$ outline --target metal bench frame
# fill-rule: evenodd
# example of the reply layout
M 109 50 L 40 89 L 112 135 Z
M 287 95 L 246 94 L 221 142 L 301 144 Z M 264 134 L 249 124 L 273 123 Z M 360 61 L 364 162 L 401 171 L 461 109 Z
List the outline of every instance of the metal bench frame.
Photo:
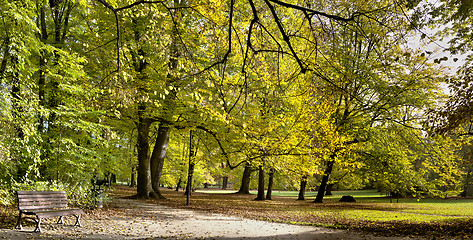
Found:
M 67 194 L 63 191 L 17 191 L 18 204 L 19 216 L 15 228 L 22 230 L 21 219 L 31 219 L 36 223 L 36 227 L 33 232 L 42 232 L 41 227 L 42 218 L 59 217 L 57 224 L 63 224 L 63 216 L 74 216 L 76 219 L 74 226 L 81 226 L 80 219 L 83 212 L 81 209 L 75 208 L 67 208 Z

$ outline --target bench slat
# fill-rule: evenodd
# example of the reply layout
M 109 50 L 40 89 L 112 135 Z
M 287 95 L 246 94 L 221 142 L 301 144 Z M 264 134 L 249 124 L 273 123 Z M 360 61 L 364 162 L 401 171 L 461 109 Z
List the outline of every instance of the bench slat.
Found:
M 30 202 L 43 202 L 47 203 L 52 202 L 67 202 L 67 199 L 63 198 L 64 199 L 51 199 L 46 198 L 42 199 L 19 199 L 19 203 L 24 203 L 26 204 Z
M 32 196 L 66 196 L 66 194 L 65 192 L 61 192 L 53 193 L 44 191 L 34 192 L 27 192 L 26 191 L 17 193 L 18 195 L 19 196 L 25 197 Z
M 79 209 L 68 209 L 66 210 L 58 210 L 46 211 L 36 212 L 36 215 L 40 218 L 54 217 L 58 216 L 62 216 L 78 214 L 83 214 L 83 211 Z
M 44 208 L 50 208 L 67 207 L 67 203 L 62 202 L 58 202 L 56 203 L 36 203 L 20 204 L 19 207 L 25 207 L 27 208 L 33 206 L 40 206 Z
M 63 194 L 61 195 L 66 195 L 65 191 L 17 191 L 17 194 L 20 195 L 44 195 L 48 194 L 53 195 L 58 195 Z
M 67 197 L 66 196 L 58 195 L 19 195 L 18 198 L 21 199 L 67 199 Z
M 29 198 L 25 199 L 23 198 L 19 198 L 19 203 L 28 202 L 67 202 L 67 198 Z
M 27 206 L 19 207 L 19 210 L 25 211 L 28 210 L 48 210 L 64 208 L 66 207 L 63 205 L 58 205 L 54 206 L 48 205 L 46 206 Z

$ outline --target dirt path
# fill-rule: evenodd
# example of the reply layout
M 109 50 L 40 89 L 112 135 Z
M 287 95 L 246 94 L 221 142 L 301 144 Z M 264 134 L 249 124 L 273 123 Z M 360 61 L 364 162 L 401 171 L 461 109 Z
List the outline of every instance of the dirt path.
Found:
M 43 234 L 31 233 L 33 226 L 26 226 L 23 231 L 6 229 L 0 229 L 0 238 L 16 240 L 23 239 L 295 239 L 307 240 L 324 239 L 345 240 L 349 239 L 358 240 L 376 240 L 387 239 L 391 240 L 412 239 L 407 237 L 397 238 L 379 237 L 362 233 L 307 226 L 300 226 L 245 219 L 235 217 L 188 210 L 178 209 L 127 199 L 114 199 L 110 206 L 111 211 L 104 211 L 100 216 L 87 214 L 83 215 L 82 227 L 65 226 L 48 223 L 43 224 Z

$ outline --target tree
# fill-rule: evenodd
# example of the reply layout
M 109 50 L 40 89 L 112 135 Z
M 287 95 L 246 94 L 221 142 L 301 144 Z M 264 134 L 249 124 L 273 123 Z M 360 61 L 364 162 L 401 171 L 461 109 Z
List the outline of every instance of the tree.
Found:
M 5 174 L 12 179 L 5 178 L 9 184 L 12 181 L 25 181 L 36 179 L 37 173 L 37 167 L 39 163 L 38 152 L 31 143 L 35 141 L 37 136 L 35 131 L 31 131 L 34 126 L 32 121 L 34 113 L 27 108 L 29 102 L 34 100 L 32 89 L 29 87 L 32 82 L 23 80 L 28 78 L 35 67 L 26 67 L 31 63 L 30 54 L 36 54 L 37 48 L 27 49 L 30 45 L 35 46 L 39 44 L 34 37 L 35 24 L 28 16 L 33 13 L 33 7 L 30 1 L 26 6 L 16 2 L 10 2 L 2 1 L 0 4 L 2 11 L 2 23 L 0 30 L 2 44 L 0 48 L 1 55 L 0 76 L 0 83 L 4 89 L 1 100 L 3 109 L 2 116 L 2 121 L 6 123 L 6 129 L 4 139 L 9 142 L 7 151 L 5 157 L 11 159 L 2 161 L 2 164 L 12 164 L 9 168 L 11 172 Z M 36 168 L 29 168 L 32 164 Z
M 441 1 L 437 4 L 427 3 L 416 9 L 413 23 L 414 27 L 421 28 L 427 26 L 444 26 L 436 34 L 441 39 L 448 40 L 449 46 L 445 51 L 453 55 L 460 55 L 464 60 L 463 66 L 458 69 L 457 73 L 450 77 L 447 82 L 450 94 L 438 104 L 438 107 L 432 108 L 429 113 L 429 117 L 425 123 L 427 127 L 432 135 L 442 135 L 448 138 L 453 138 L 465 144 L 462 150 L 466 175 L 464 192 L 465 194 L 469 184 L 469 171 L 470 159 L 467 153 L 469 139 L 473 135 L 472 131 L 472 92 L 473 90 L 471 82 L 472 81 L 471 66 L 472 55 L 470 51 L 472 46 L 471 35 L 471 27 L 473 23 L 472 13 L 473 7 L 469 1 Z M 448 57 L 443 57 L 439 59 L 435 59 L 436 64 L 448 60 Z M 456 62 L 459 60 L 456 56 L 452 61 Z M 456 165 L 455 163 L 451 163 L 454 170 Z
M 397 124 L 408 127 L 415 127 L 420 125 L 418 112 L 427 107 L 435 100 L 435 92 L 438 86 L 438 72 L 424 63 L 425 59 L 420 53 L 402 47 L 403 37 L 408 34 L 407 25 L 403 25 L 403 10 L 401 6 L 391 5 L 382 12 L 375 11 L 366 19 L 361 17 L 357 19 L 356 23 L 338 24 L 332 22 L 322 23 L 325 29 L 331 29 L 325 36 L 327 49 L 319 48 L 321 62 L 314 62 L 313 66 L 319 67 L 315 77 L 320 83 L 319 91 L 332 101 L 336 109 L 332 117 L 336 127 L 335 131 L 346 140 L 341 141 L 339 147 L 334 148 L 326 162 L 326 166 L 321 185 L 315 202 L 322 202 L 326 186 L 334 164 L 339 162 L 344 158 L 340 151 L 362 142 L 370 141 L 369 132 L 379 126 Z M 355 12 L 366 6 L 361 5 L 354 5 L 351 11 Z M 380 1 L 380 5 L 386 4 Z M 372 21 L 367 19 L 377 19 Z M 376 8 L 381 6 L 372 6 Z
M 99 110 L 93 109 L 93 96 L 96 92 L 86 75 L 83 67 L 86 60 L 80 55 L 82 42 L 75 34 L 79 28 L 80 22 L 77 17 L 84 9 L 84 2 L 70 1 L 51 2 L 43 1 L 0 1 L 4 24 L 0 27 L 1 37 L 4 42 L 1 48 L 1 85 L 12 90 L 12 96 L 2 95 L 3 111 L 9 111 L 2 113 L 2 121 L 13 121 L 17 134 L 2 134 L 2 139 L 8 139 L 13 144 L 9 144 L 9 159 L 1 164 L 9 164 L 8 171 L 0 181 L 22 185 L 43 181 L 69 187 L 77 187 L 78 191 L 85 191 L 95 168 L 100 160 L 93 157 L 99 155 L 97 151 L 107 144 L 102 141 L 104 126 L 98 123 Z

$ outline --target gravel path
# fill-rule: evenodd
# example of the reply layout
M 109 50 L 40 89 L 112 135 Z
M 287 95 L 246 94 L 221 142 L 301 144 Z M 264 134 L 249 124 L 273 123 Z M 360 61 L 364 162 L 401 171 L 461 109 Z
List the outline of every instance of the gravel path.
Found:
M 127 199 L 114 199 L 110 207 L 115 208 L 120 211 L 116 214 L 97 218 L 87 215 L 83 215 L 82 227 L 69 226 L 73 221 L 72 217 L 65 225 L 57 225 L 53 223 L 42 224 L 43 234 L 32 233 L 33 226 L 24 227 L 24 231 L 5 229 L 0 229 L 0 238 L 13 240 L 28 239 L 269 239 L 320 240 L 325 239 L 342 240 L 379 240 L 386 239 L 390 240 L 413 239 L 406 237 L 393 237 L 389 238 L 363 234 L 363 233 L 308 226 L 301 226 L 245 219 L 235 217 L 188 210 L 178 209 Z

